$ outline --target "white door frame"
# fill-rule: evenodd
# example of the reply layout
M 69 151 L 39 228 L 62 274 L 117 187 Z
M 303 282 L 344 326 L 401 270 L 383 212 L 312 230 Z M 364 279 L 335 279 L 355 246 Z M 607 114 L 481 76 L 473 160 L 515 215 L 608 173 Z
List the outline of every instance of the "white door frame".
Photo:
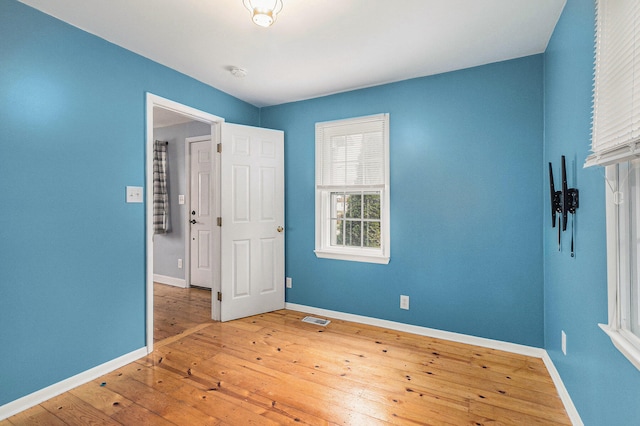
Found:
M 220 192 L 220 155 L 216 153 L 216 139 L 213 134 L 193 137 L 189 137 L 185 139 L 185 174 L 186 180 L 185 201 L 185 205 L 188 206 L 186 217 L 187 222 L 191 217 L 190 213 L 191 189 L 190 181 L 191 171 L 191 157 L 190 144 L 196 142 L 211 140 L 211 153 L 214 154 L 212 164 L 213 169 L 212 194 L 214 209 L 213 217 L 221 217 Z M 212 295 L 220 291 L 220 228 L 212 223 L 213 246 L 211 252 L 212 259 L 210 259 L 213 271 L 212 276 Z M 191 283 L 191 239 L 190 226 L 185 223 L 185 259 L 184 263 L 185 281 L 188 287 Z M 219 301 L 212 299 L 212 319 L 220 320 Z
M 146 253 L 146 348 L 148 353 L 153 352 L 153 336 L 154 332 L 153 315 L 153 198 L 153 147 L 154 143 L 153 130 L 153 107 L 159 107 L 183 115 L 188 116 L 195 120 L 211 124 L 211 136 L 213 147 L 220 139 L 220 124 L 224 122 L 224 118 L 219 117 L 147 92 L 146 97 L 146 154 L 145 158 L 146 192 L 145 227 Z M 217 299 L 212 297 L 212 318 L 219 321 L 220 309 L 220 303 Z M 212 295 L 216 293 L 219 289 L 212 289 Z M 220 206 L 220 200 L 216 199 L 216 205 Z M 215 196 L 219 198 L 219 190 Z M 214 317 L 217 312 L 218 318 Z

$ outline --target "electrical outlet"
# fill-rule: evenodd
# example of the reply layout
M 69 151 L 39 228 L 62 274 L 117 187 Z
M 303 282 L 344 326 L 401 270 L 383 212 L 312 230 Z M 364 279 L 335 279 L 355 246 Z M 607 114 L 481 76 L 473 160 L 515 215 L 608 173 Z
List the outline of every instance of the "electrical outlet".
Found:
M 292 288 L 292 278 L 290 277 L 286 277 L 286 288 Z
M 400 298 L 400 309 L 409 310 L 409 296 L 405 295 L 401 295 Z
M 177 265 L 179 269 L 182 269 L 183 267 L 183 259 L 178 259 Z
M 567 341 L 566 334 L 562 329 L 561 334 L 561 345 L 562 351 L 565 356 L 567 355 L 566 341 L 566 339 Z

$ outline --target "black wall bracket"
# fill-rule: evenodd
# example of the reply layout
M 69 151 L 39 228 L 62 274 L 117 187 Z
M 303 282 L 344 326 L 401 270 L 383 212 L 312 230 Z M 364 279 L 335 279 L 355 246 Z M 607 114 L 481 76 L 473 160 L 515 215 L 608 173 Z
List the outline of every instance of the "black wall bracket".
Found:
M 556 217 L 558 221 L 558 249 L 561 250 L 561 233 L 567 229 L 568 215 L 572 215 L 571 257 L 575 257 L 574 244 L 574 227 L 576 210 L 579 206 L 579 191 L 575 188 L 568 188 L 565 156 L 562 156 L 561 164 L 562 168 L 562 181 L 561 190 L 557 191 L 555 189 L 552 164 L 550 161 L 549 163 L 550 194 L 552 222 L 552 227 L 556 227 Z

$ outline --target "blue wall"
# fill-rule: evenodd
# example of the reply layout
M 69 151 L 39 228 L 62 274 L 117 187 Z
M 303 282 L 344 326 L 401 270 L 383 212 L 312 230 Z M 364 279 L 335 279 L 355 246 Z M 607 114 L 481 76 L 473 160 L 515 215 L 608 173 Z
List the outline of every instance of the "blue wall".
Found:
M 125 204 L 125 186 L 145 184 L 145 92 L 150 92 L 243 124 L 258 125 L 259 110 L 228 95 L 11 0 L 0 0 L 0 250 L 0 405 L 6 403 L 122 355 L 145 346 L 145 217 L 143 204 Z
M 287 276 L 293 277 L 293 288 L 286 292 L 290 302 L 535 346 L 544 346 L 552 357 L 586 425 L 635 424 L 640 415 L 640 374 L 614 347 L 596 323 L 607 322 L 604 186 L 602 170 L 581 168 L 589 149 L 594 7 L 593 0 L 569 0 L 545 54 L 460 71 L 258 110 L 217 90 L 58 21 L 13 0 L 0 0 L 0 307 L 0 406 L 145 345 L 144 206 L 124 203 L 125 185 L 144 185 L 145 92 L 151 92 L 239 123 L 285 129 L 287 244 Z M 314 122 L 379 113 L 391 113 L 391 263 L 383 265 L 317 259 L 314 254 Z M 569 181 L 580 189 L 575 258 L 569 257 L 567 237 L 558 253 L 555 232 L 550 226 L 546 163 L 553 160 L 557 174 L 560 156 L 566 154 L 571 171 Z M 411 310 L 399 310 L 399 294 L 411 296 Z M 568 355 L 560 352 L 560 330 L 568 333 Z
M 286 222 L 286 274 L 293 279 L 293 288 L 286 291 L 288 302 L 540 347 L 543 343 L 542 204 L 543 56 L 539 55 L 496 64 L 262 109 L 261 126 L 285 130 Z M 386 265 L 319 259 L 314 254 L 314 126 L 316 122 L 360 116 L 384 112 L 390 113 L 391 218 L 391 262 Z M 410 311 L 399 310 L 400 294 L 410 295 Z
M 569 252 L 569 232 L 566 232 L 562 252 L 558 252 L 555 229 L 551 229 L 549 200 L 545 195 L 544 257 L 545 277 L 545 345 L 586 425 L 638 425 L 640 417 L 640 372 L 616 350 L 609 339 L 597 324 L 607 322 L 606 240 L 605 229 L 605 191 L 604 174 L 601 168 L 582 169 L 590 147 L 592 81 L 593 77 L 594 0 L 568 0 L 567 4 L 545 54 L 545 151 L 543 169 L 552 161 L 558 178 L 560 157 L 566 155 L 569 167 L 575 165 L 575 172 L 569 173 L 569 183 L 580 190 L 580 206 L 577 213 L 576 228 L 576 258 L 571 258 Z M 567 356 L 561 353 L 561 329 L 567 334 Z

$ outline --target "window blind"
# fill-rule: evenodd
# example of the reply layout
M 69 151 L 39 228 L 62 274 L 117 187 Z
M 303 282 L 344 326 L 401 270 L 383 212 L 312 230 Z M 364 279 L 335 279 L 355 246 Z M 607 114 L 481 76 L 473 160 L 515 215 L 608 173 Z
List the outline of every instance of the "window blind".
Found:
M 384 139 L 386 128 L 385 114 L 371 116 L 345 124 L 339 121 L 333 122 L 316 123 L 316 140 L 321 141 L 317 146 L 316 158 L 318 162 L 317 166 L 316 184 L 320 188 L 363 187 L 381 187 L 386 183 L 385 170 L 385 158 Z
M 593 106 L 592 154 L 588 157 L 585 166 L 612 164 L 640 156 L 640 3 L 636 0 L 597 0 L 595 80 Z

